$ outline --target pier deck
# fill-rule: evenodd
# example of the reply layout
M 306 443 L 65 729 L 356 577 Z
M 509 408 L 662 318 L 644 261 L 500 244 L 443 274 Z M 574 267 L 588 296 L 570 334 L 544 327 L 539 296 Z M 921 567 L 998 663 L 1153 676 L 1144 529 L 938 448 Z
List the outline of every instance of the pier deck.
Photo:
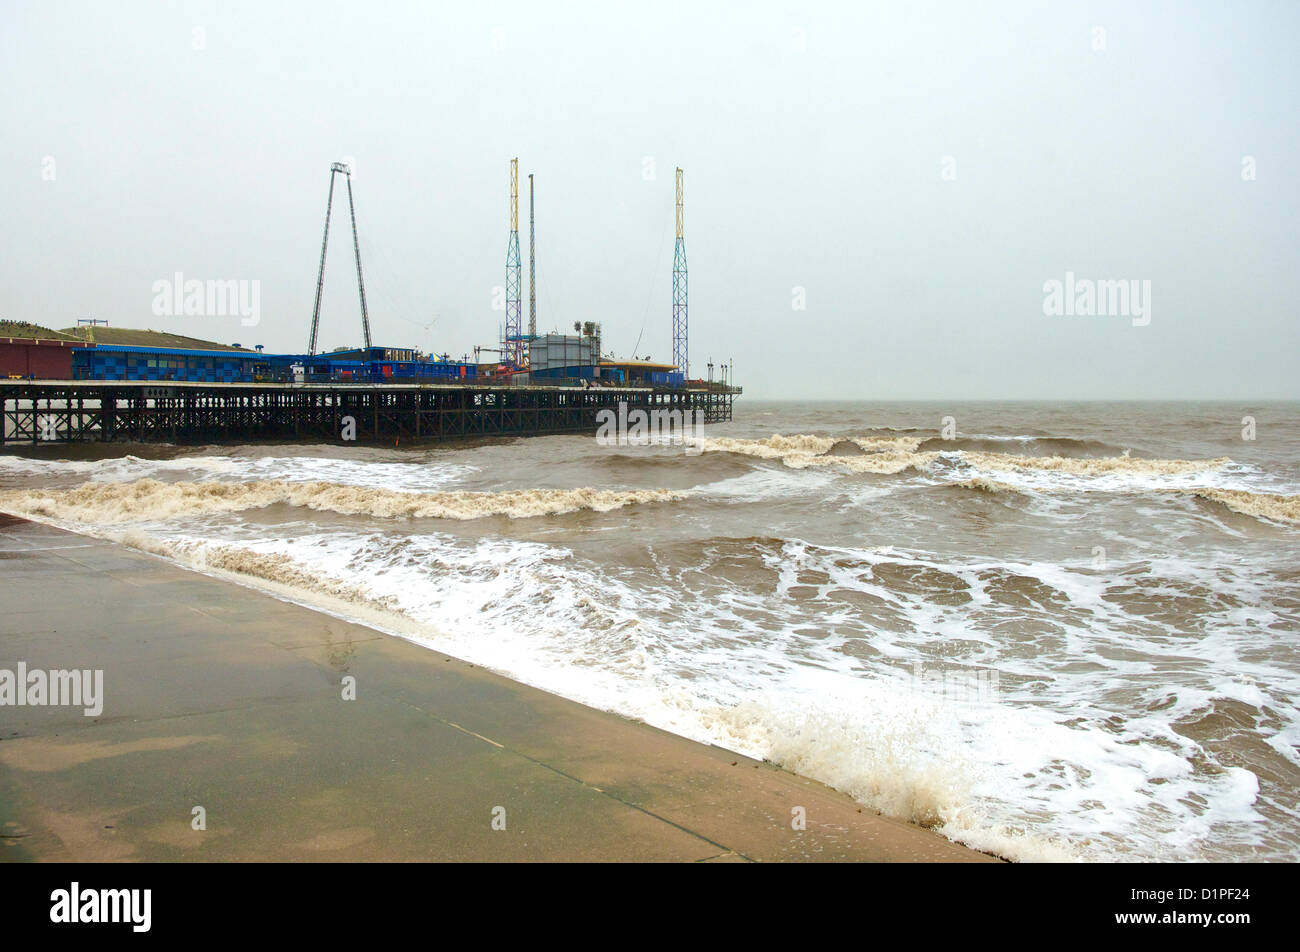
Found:
M 34 444 L 68 442 L 165 442 L 174 444 L 297 440 L 341 440 L 346 432 L 360 443 L 595 432 L 598 413 L 626 403 L 628 410 L 695 412 L 704 424 L 729 421 L 739 388 L 594 388 L 463 384 L 377 384 L 209 383 L 125 381 L 0 381 L 0 443 Z

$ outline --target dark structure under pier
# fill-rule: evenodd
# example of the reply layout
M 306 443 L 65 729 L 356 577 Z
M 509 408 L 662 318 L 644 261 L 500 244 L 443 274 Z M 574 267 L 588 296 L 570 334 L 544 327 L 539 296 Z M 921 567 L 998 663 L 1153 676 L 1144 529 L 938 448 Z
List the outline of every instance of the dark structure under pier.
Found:
M 370 443 L 597 432 L 600 410 L 618 411 L 621 402 L 631 411 L 695 412 L 706 425 L 730 420 L 738 387 L 668 388 L 598 388 L 491 385 L 413 385 L 152 383 L 119 381 L 10 381 L 0 381 L 0 443 L 28 445 L 61 442 L 162 442 L 178 444 L 309 440 Z

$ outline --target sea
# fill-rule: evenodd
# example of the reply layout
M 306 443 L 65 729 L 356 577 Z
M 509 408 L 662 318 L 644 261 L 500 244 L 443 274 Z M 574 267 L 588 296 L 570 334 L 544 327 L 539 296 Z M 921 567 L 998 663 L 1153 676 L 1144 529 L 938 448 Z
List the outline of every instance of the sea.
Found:
M 1300 844 L 1300 405 L 1277 403 L 962 403 L 768 402 L 739 397 L 732 422 L 708 426 L 688 443 L 668 437 L 629 443 L 572 435 L 384 447 L 347 444 L 9 446 L 0 456 L 0 510 L 107 539 L 392 633 L 553 693 L 775 764 L 834 787 L 880 813 L 925 826 L 961 843 L 1017 861 L 1297 861 Z

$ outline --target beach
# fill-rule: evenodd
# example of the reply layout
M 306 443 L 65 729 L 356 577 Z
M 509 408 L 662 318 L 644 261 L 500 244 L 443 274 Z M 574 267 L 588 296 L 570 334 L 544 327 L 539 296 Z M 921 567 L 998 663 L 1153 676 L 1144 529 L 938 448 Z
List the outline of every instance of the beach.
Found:
M 80 705 L 0 708 L 0 859 L 7 861 L 943 861 L 994 861 L 927 830 L 881 816 L 815 781 L 515 682 L 444 653 L 108 542 L 10 516 L 1 517 L 0 668 L 102 670 L 102 712 L 91 718 Z

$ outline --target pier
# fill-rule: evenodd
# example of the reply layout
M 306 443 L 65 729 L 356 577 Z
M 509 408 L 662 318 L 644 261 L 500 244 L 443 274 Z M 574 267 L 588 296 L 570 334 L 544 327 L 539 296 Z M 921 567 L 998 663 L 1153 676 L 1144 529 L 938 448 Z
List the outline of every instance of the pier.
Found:
M 389 443 L 396 440 L 431 441 L 480 437 L 596 433 L 598 413 L 626 404 L 629 410 L 695 412 L 705 425 L 729 421 L 739 387 L 665 388 L 520 386 L 505 384 L 390 384 L 204 383 L 133 381 L 9 381 L 0 381 L 0 444 L 37 444 L 80 442 L 160 442 L 178 444 L 309 440 L 342 441 L 347 427 L 348 438 L 360 443 Z

